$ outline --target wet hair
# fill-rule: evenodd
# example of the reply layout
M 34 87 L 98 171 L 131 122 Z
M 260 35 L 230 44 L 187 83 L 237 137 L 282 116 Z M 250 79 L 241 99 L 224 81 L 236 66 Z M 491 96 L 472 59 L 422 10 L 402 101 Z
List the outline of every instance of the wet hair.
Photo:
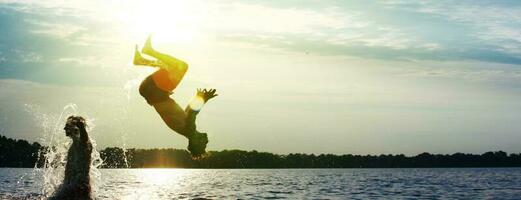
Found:
M 189 139 L 189 144 L 187 148 L 190 153 L 192 156 L 192 158 L 196 158 L 195 159 L 204 157 L 204 156 L 206 153 L 206 148 L 208 141 L 207 133 L 197 133 L 195 134 L 194 134 L 193 138 Z
M 73 115 L 68 117 L 65 125 L 64 129 L 66 132 L 66 136 L 73 136 L 70 134 L 76 133 L 80 133 L 80 131 L 84 131 L 86 132 L 85 128 L 86 126 L 86 121 L 83 117 L 79 116 L 75 116 Z

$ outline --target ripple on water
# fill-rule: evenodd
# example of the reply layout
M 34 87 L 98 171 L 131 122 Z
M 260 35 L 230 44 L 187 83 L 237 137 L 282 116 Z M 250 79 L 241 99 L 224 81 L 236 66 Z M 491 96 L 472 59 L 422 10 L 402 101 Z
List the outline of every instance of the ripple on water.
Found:
M 436 199 L 443 198 L 447 199 L 462 198 L 473 199 L 486 198 L 517 199 L 521 194 L 521 168 L 496 168 L 494 169 L 346 169 L 297 169 L 243 170 L 165 169 L 156 171 L 138 169 L 128 170 L 101 170 L 101 181 L 96 195 L 97 199 L 225 199 L 340 199 L 348 197 L 354 199 L 381 198 L 405 198 L 414 199 L 419 198 Z M 40 191 L 42 181 L 39 172 L 34 172 L 30 169 L 0 169 L 0 199 L 14 199 L 18 198 L 35 199 L 42 198 Z

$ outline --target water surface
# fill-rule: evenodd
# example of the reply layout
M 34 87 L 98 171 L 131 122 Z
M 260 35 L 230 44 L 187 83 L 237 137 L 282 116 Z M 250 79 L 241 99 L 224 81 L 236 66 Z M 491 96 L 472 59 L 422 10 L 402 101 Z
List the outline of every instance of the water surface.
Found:
M 393 199 L 437 199 L 441 198 L 452 199 L 521 199 L 521 168 L 439 168 L 435 169 L 101 169 L 101 181 L 94 187 L 98 189 L 95 194 L 97 199 L 189 199 L 198 198 L 221 199 L 370 199 L 378 198 Z M 42 197 L 42 174 L 40 170 L 1 168 L 0 173 L 0 199 L 18 198 L 29 197 L 34 200 Z

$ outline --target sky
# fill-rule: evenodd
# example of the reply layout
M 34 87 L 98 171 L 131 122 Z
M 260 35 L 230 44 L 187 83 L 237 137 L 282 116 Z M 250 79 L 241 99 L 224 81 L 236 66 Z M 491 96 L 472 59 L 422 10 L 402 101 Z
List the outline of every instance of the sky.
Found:
M 99 0 L 67 1 L 58 0 L 36 1 L 0 0 L 0 119 L 0 135 L 33 141 L 46 141 L 50 138 L 65 138 L 62 128 L 68 115 L 75 114 L 87 117 L 92 137 L 100 148 L 111 146 L 130 148 L 186 148 L 187 140 L 172 132 L 138 93 L 137 86 L 153 69 L 132 66 L 131 61 L 135 45 L 141 46 L 148 35 L 152 33 L 154 48 L 186 61 L 190 67 L 183 81 L 174 92 L 173 97 L 183 108 L 195 93 L 196 87 L 216 88 L 220 96 L 203 107 L 197 121 L 198 130 L 209 133 L 208 150 L 236 149 L 265 151 L 277 153 L 392 154 L 416 155 L 423 152 L 440 153 L 480 153 L 499 150 L 521 153 L 521 1 L 406 1 L 394 0 L 372 1 L 293 1 L 224 0 L 220 1 Z

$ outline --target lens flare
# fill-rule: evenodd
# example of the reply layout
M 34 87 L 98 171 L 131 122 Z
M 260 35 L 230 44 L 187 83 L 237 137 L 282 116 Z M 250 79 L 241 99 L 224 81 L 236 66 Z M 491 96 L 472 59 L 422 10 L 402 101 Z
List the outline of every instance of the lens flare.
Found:
M 204 101 L 202 97 L 198 96 L 195 97 L 191 100 L 189 105 L 191 106 L 189 107 L 196 111 L 199 111 L 202 107 L 204 105 Z

